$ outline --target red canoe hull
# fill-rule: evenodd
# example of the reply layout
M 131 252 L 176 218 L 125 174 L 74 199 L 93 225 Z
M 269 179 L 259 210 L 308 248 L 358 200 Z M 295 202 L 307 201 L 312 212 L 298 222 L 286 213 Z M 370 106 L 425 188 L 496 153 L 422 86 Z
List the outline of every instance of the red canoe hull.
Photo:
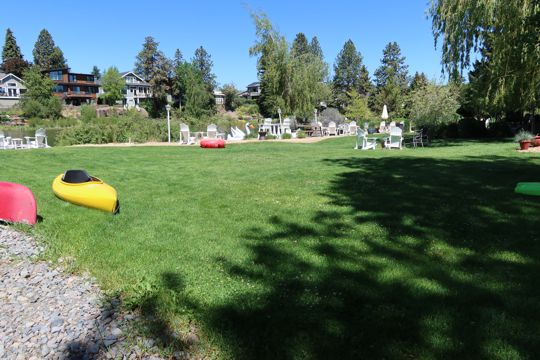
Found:
M 200 141 L 200 147 L 203 148 L 224 148 L 225 146 L 225 141 L 222 139 L 204 139 Z
M 31 190 L 24 186 L 19 184 L 6 182 L 0 182 L 0 220 L 1 220 L 13 223 L 23 223 L 31 225 L 35 224 L 37 219 L 37 208 L 35 198 Z

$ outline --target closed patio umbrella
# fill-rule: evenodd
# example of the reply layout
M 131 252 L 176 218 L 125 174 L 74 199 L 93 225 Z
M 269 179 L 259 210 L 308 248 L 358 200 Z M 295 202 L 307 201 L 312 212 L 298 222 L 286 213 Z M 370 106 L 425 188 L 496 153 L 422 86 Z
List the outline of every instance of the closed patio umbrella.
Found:
M 389 118 L 387 108 L 386 104 L 385 106 L 384 104 L 383 109 L 381 116 L 382 119 L 385 120 Z

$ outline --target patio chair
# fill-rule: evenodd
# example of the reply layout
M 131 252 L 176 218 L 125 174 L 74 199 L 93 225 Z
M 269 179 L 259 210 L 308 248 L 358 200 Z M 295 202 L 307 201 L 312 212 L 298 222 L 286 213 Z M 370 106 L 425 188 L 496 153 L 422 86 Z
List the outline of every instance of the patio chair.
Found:
M 381 133 L 385 133 L 387 130 L 386 123 L 385 121 L 381 121 L 380 123 L 379 130 L 378 128 L 380 134 Z
M 188 144 L 186 145 L 194 144 L 196 143 L 195 139 L 197 138 L 190 133 L 189 126 L 186 124 L 182 123 L 180 126 L 180 143 L 183 144 Z
M 367 150 L 371 149 L 376 150 L 377 140 L 376 138 L 369 138 L 367 137 L 367 133 L 365 130 L 358 128 L 357 131 L 357 139 L 355 149 Z
M 326 130 L 326 135 L 331 136 L 336 136 L 337 134 L 337 132 L 336 123 L 332 121 L 331 123 L 330 121 Z
M 217 130 L 217 126 L 214 124 L 209 124 L 207 127 L 207 133 L 206 138 L 213 139 L 217 138 L 217 134 L 218 134 Z
M 353 121 L 349 123 L 348 130 L 348 134 L 352 135 L 356 135 L 358 127 L 356 121 Z
M 281 127 L 281 134 L 290 133 L 288 134 L 292 133 L 290 125 L 291 121 L 289 118 L 285 118 Z
M 0 149 L 13 149 L 14 147 L 12 143 L 11 142 L 11 137 L 5 137 L 4 133 L 2 132 L 0 132 Z
M 270 118 L 266 118 L 263 120 L 263 124 L 260 126 L 259 131 L 266 131 L 267 133 L 271 133 L 272 129 L 272 119 Z
M 416 130 L 413 136 L 413 147 L 415 148 L 419 146 L 417 145 L 421 145 L 423 147 L 424 147 L 424 143 L 425 141 L 427 145 L 429 143 L 429 139 L 427 134 L 424 129 L 421 129 L 417 131 Z
M 35 136 L 33 137 L 25 137 L 26 143 L 26 147 L 29 148 L 48 148 L 47 138 L 46 134 L 45 129 L 41 128 L 37 130 L 36 129 Z
M 388 136 L 385 140 L 385 148 L 389 149 L 396 148 L 402 149 L 403 142 L 402 129 L 398 127 L 392 127 L 390 131 L 390 136 Z

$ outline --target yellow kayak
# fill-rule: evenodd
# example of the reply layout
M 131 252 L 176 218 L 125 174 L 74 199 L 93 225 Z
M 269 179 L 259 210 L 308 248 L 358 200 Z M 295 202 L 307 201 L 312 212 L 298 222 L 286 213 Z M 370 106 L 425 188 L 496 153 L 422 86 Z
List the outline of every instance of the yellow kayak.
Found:
M 54 180 L 52 184 L 52 188 L 55 195 L 61 199 L 71 203 L 108 212 L 117 213 L 119 210 L 119 203 L 116 190 L 111 186 L 105 183 L 101 180 L 95 177 L 89 176 L 84 170 L 69 170 L 62 174 L 58 175 Z

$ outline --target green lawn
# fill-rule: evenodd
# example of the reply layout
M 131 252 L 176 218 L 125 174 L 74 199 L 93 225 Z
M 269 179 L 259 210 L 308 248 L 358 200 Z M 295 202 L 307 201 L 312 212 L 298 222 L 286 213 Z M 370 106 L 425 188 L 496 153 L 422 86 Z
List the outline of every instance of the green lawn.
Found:
M 535 358 L 540 349 L 540 198 L 518 196 L 512 192 L 517 181 L 540 181 L 540 156 L 514 152 L 515 144 L 500 142 L 453 142 L 424 149 L 397 151 L 354 151 L 354 138 L 340 138 L 312 144 L 260 143 L 229 146 L 223 150 L 204 150 L 196 147 L 168 148 L 55 148 L 47 150 L 1 151 L 1 180 L 24 183 L 34 191 L 43 221 L 33 229 L 50 247 L 50 257 L 75 256 L 77 270 L 89 270 L 105 289 L 124 293 L 126 306 L 138 306 L 153 319 L 147 330 L 161 336 L 170 349 L 185 347 L 181 337 L 166 336 L 176 332 L 196 331 L 202 341 L 190 350 L 201 357 L 242 359 L 449 358 Z M 83 168 L 118 188 L 122 212 L 116 216 L 71 205 L 55 198 L 50 187 L 54 177 L 68 168 Z

